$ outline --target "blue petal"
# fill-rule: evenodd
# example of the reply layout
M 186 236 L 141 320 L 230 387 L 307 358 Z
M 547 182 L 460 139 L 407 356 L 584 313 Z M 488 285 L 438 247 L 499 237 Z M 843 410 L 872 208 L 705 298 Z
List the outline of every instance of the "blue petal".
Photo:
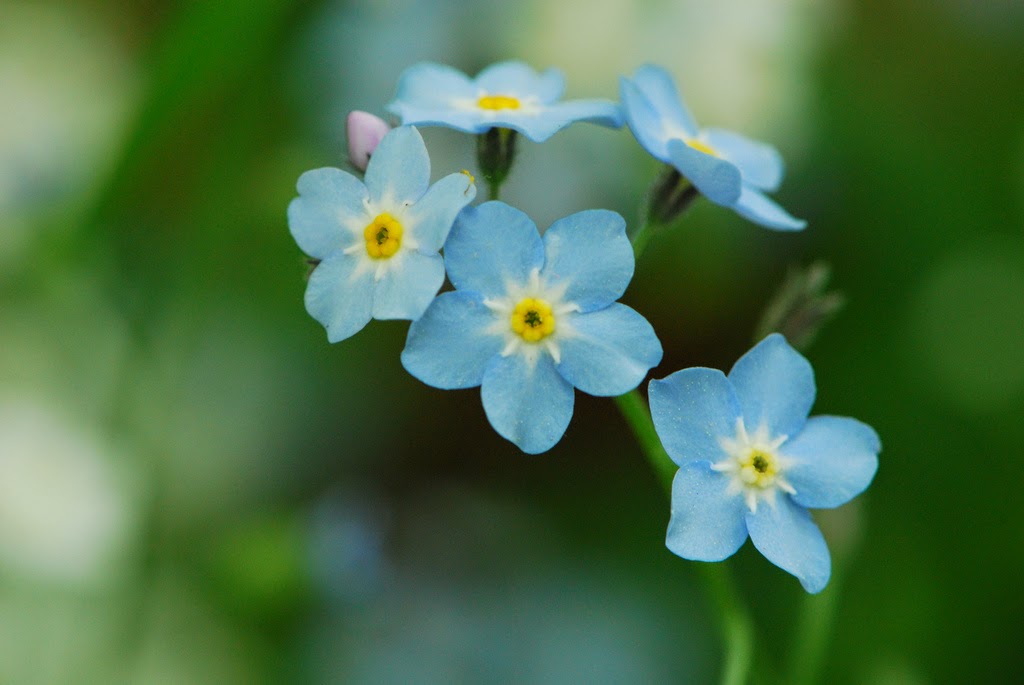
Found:
M 794 218 L 776 203 L 754 188 L 744 185 L 740 196 L 733 207 L 736 212 L 751 221 L 767 228 L 783 231 L 795 231 L 804 229 L 808 225 L 806 221 Z
M 440 126 L 450 128 L 467 133 L 476 134 L 481 133 L 491 128 L 492 124 L 484 121 L 480 113 L 472 110 L 461 110 L 446 108 L 426 108 L 414 106 L 405 106 L 389 109 L 401 117 L 402 123 L 407 125 L 428 126 Z
M 807 510 L 792 502 L 789 497 L 780 494 L 774 506 L 766 502 L 757 508 L 756 513 L 746 512 L 747 529 L 756 548 L 772 563 L 797 577 L 805 590 L 812 594 L 820 592 L 827 585 L 831 570 L 830 556 L 825 540 Z
M 590 394 L 605 397 L 620 395 L 637 387 L 647 374 L 662 358 L 662 346 L 646 318 L 624 304 L 616 302 L 605 308 L 585 314 L 565 314 L 566 333 L 557 338 L 561 358 L 557 370 L 571 384 Z
M 662 360 L 662 347 L 652 327 L 644 317 L 626 305 L 614 303 L 606 308 L 589 313 L 565 316 L 570 333 L 558 337 L 561 360 L 557 369 L 572 385 L 589 394 L 599 396 L 617 396 L 636 388 L 651 369 Z
M 477 190 L 469 175 L 456 173 L 445 177 L 433 185 L 420 200 L 410 207 L 403 219 L 404 228 L 407 235 L 415 240 L 420 251 L 426 253 L 435 253 L 439 251 L 447 238 L 458 213 L 475 198 Z
M 721 561 L 733 555 L 747 539 L 744 498 L 739 494 L 726 492 L 731 480 L 722 474 L 711 470 L 706 463 L 690 463 L 681 467 L 673 480 L 671 502 L 671 515 L 666 538 L 666 545 L 668 549 L 682 558 L 699 561 Z
M 430 178 L 430 163 L 427 151 L 421 136 L 415 128 L 410 126 L 402 126 L 391 131 L 386 135 L 371 156 L 365 175 L 365 181 L 370 197 L 373 202 L 385 205 L 382 209 L 387 210 L 389 205 L 398 205 L 416 202 L 427 190 Z
M 475 291 L 489 297 L 505 296 L 508 282 L 525 283 L 533 269 L 542 268 L 544 260 L 544 247 L 536 226 L 526 214 L 502 202 L 492 201 L 476 207 L 468 207 L 460 213 L 445 245 L 445 264 L 450 280 L 457 289 Z
M 405 70 L 400 77 L 396 97 L 388 106 L 388 110 L 404 117 L 405 108 L 432 109 L 441 110 L 450 109 L 454 100 L 477 97 L 476 89 L 471 79 L 461 72 L 448 66 L 428 62 L 415 65 Z
M 668 142 L 667 147 L 671 164 L 704 195 L 717 204 L 731 207 L 740 197 L 742 185 L 740 169 L 729 161 L 698 151 L 679 139 L 673 139 Z
M 707 142 L 723 157 L 739 167 L 745 183 L 749 184 L 760 190 L 772 192 L 779 188 L 784 174 L 784 167 L 782 157 L 774 147 L 752 140 L 734 132 L 711 128 L 704 132 Z
M 698 136 L 699 130 L 695 119 L 686 106 L 676 87 L 671 75 L 663 68 L 648 64 L 640 67 L 634 75 L 633 80 L 650 102 L 658 113 L 660 118 L 674 125 L 691 138 Z
M 597 209 L 578 212 L 555 222 L 544 234 L 545 264 L 542 272 L 546 285 L 565 287 L 564 300 L 578 304 L 583 311 L 592 311 L 616 301 L 625 291 L 633 275 L 635 264 L 634 252 L 626 233 L 625 220 L 615 212 Z
M 373 270 L 359 270 L 361 257 L 337 252 L 319 264 L 311 274 L 305 294 L 305 305 L 309 314 L 326 327 L 329 341 L 333 343 L 348 338 L 360 330 L 370 321 L 374 294 Z
M 562 129 L 576 122 L 587 122 L 615 128 L 621 127 L 623 120 L 622 111 L 618 104 L 611 101 L 596 100 L 579 100 L 556 103 L 546 107 L 537 113 L 524 113 L 513 110 L 504 110 L 486 119 L 486 126 L 506 128 L 516 130 L 534 142 L 543 142 Z
M 653 106 L 640 90 L 635 83 L 628 79 L 620 78 L 620 98 L 623 105 L 624 115 L 630 129 L 643 148 L 654 157 L 659 160 L 667 163 L 669 159 L 667 148 L 668 139 L 664 129 L 662 120 Z
M 487 308 L 478 294 L 456 291 L 443 293 L 436 298 L 420 319 L 412 322 L 401 358 L 403 365 L 410 374 L 429 385 L 443 389 L 457 389 L 473 387 L 481 384 L 487 364 L 499 354 L 504 344 L 503 335 L 486 332 L 494 320 L 494 313 Z
M 813 370 L 809 362 L 792 347 L 781 334 L 773 333 L 760 342 L 737 361 L 728 376 L 739 400 L 747 430 L 753 432 L 763 423 L 769 428 L 772 436 L 796 436 L 803 427 L 814 401 L 816 392 Z
M 722 437 L 735 438 L 737 420 L 741 415 L 740 405 L 732 386 L 720 370 L 696 367 L 681 370 L 662 380 L 654 380 L 648 385 L 651 411 L 656 430 L 664 447 L 675 463 L 682 465 L 695 461 L 718 462 L 726 456 L 719 442 Z
M 363 217 L 366 213 L 365 203 L 367 191 L 364 185 L 352 175 L 335 168 L 321 168 L 303 173 L 298 180 L 297 187 L 300 196 L 292 200 L 288 208 L 289 230 L 299 246 L 307 255 L 323 260 L 336 250 L 346 248 L 354 242 L 354 235 L 343 223 L 343 217 Z
M 519 97 L 536 96 L 542 104 L 549 104 L 561 97 L 564 87 L 564 74 L 554 67 L 539 74 L 528 65 L 520 61 L 506 61 L 489 66 L 479 73 L 475 80 L 475 85 L 487 94 L 498 95 L 507 95 Z
M 802 506 L 812 508 L 830 508 L 842 505 L 865 490 L 872 480 L 878 468 L 878 456 L 881 446 L 878 436 L 871 427 L 852 418 L 828 416 L 817 416 L 809 419 L 801 432 L 782 446 L 782 453 L 795 462 L 786 469 L 785 477 L 795 489 L 794 501 Z
M 393 319 L 415 320 L 421 316 L 439 290 L 444 281 L 445 270 L 443 260 L 439 254 L 426 255 L 413 250 L 405 250 L 389 260 L 388 270 L 375 285 L 373 312 L 373 317 L 380 320 Z
M 506 357 L 499 356 L 493 360 L 484 373 L 481 390 L 483 405 L 490 423 L 500 435 L 514 443 L 524 452 L 534 454 L 546 451 L 555 445 L 565 432 L 573 413 L 574 393 L 572 386 L 558 373 L 549 355 L 542 353 L 538 355 L 534 364 L 530 364 L 525 355 L 516 353 Z

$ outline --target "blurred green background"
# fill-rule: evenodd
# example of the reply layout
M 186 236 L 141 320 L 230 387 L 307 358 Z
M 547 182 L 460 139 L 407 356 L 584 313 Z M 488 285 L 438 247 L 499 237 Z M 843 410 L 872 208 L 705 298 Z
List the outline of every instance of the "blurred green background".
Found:
M 408 324 L 375 322 L 357 337 L 333 346 L 302 307 L 305 265 L 286 228 L 285 209 L 302 170 L 345 164 L 344 115 L 353 108 L 383 114 L 402 68 L 429 58 L 473 73 L 494 60 L 513 58 L 566 71 L 569 96 L 616 96 L 617 77 L 650 60 L 671 69 L 699 120 L 776 143 L 790 166 L 779 201 L 811 224 L 803 235 L 775 235 L 705 201 L 648 248 L 626 299 L 653 322 L 667 353 L 654 378 L 692 364 L 727 368 L 749 345 L 761 311 L 790 266 L 826 259 L 849 305 L 807 352 L 819 376 L 817 412 L 856 416 L 876 427 L 885 444 L 875 485 L 855 503 L 820 518 L 838 564 L 831 597 L 837 614 L 823 673 L 827 683 L 1023 683 L 1024 515 L 1020 437 L 1024 408 L 1024 7 L 1017 0 L 578 0 L 551 2 L 196 0 L 2 0 L 0 7 L 0 683 L 705 683 L 717 672 L 721 647 L 691 565 L 663 548 L 668 512 L 662 493 L 611 402 L 580 395 L 570 431 L 551 453 L 528 458 L 492 432 L 474 391 L 440 392 L 411 379 L 397 361 Z M 580 208 L 608 207 L 635 221 L 638 199 L 658 169 L 628 134 L 579 124 L 540 146 L 525 142 L 504 197 L 544 225 Z M 755 614 L 765 650 L 784 664 L 803 597 L 798 583 L 746 546 L 731 563 Z M 469 136 L 427 129 L 435 176 L 475 166 Z

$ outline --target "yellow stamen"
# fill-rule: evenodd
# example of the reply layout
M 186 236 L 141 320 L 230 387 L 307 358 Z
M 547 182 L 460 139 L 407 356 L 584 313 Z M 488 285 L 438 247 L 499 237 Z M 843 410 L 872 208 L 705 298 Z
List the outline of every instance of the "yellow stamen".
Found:
M 460 172 L 462 173 L 468 177 L 471 184 L 475 184 L 475 177 L 471 172 L 466 169 L 464 169 Z
M 403 234 L 403 228 L 400 222 L 391 215 L 385 212 L 377 216 L 364 230 L 364 235 L 367 253 L 371 258 L 378 259 L 390 258 L 399 250 Z
M 510 322 L 512 330 L 526 341 L 532 343 L 537 342 L 554 332 L 555 328 L 555 317 L 550 304 L 543 299 L 527 297 L 521 300 L 515 307 L 511 315 Z
M 687 145 L 700 152 L 717 157 L 719 156 L 716 150 L 707 143 L 697 139 L 692 139 L 687 141 Z
M 503 95 L 484 95 L 479 98 L 477 104 L 479 108 L 493 111 L 510 109 L 515 110 L 519 109 L 521 105 L 520 101 L 515 97 Z
M 752 449 L 744 460 L 740 462 L 739 476 L 747 485 L 762 488 L 773 486 L 779 471 L 779 464 L 775 456 L 769 452 L 756 449 Z

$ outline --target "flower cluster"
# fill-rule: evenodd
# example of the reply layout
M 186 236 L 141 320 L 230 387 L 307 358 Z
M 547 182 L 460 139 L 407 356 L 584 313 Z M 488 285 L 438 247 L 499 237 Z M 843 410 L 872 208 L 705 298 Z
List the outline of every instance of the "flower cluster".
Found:
M 370 114 L 354 111 L 348 119 L 350 160 L 365 180 L 336 168 L 319 169 L 302 174 L 287 216 L 294 239 L 315 264 L 305 295 L 306 310 L 325 327 L 331 343 L 353 336 L 373 318 L 411 320 L 400 363 L 416 378 L 441 390 L 480 387 L 483 409 L 496 432 L 529 454 L 548 451 L 561 439 L 571 419 L 576 389 L 595 396 L 618 396 L 635 390 L 662 358 L 662 345 L 649 321 L 619 300 L 631 282 L 641 241 L 628 239 L 625 220 L 614 212 L 595 208 L 562 218 L 542 232 L 524 212 L 496 200 L 473 206 L 477 186 L 468 171 L 450 174 L 431 186 L 429 156 L 416 126 L 444 126 L 479 136 L 478 163 L 495 195 L 513 162 L 516 133 L 540 143 L 572 123 L 584 121 L 618 129 L 625 122 L 644 149 L 669 168 L 655 195 L 674 194 L 676 210 L 653 212 L 662 223 L 674 218 L 681 197 L 701 195 L 769 229 L 792 231 L 805 226 L 764 194 L 776 190 L 784 177 L 781 156 L 771 147 L 719 129 L 699 129 L 665 69 L 646 65 L 621 82 L 621 104 L 603 100 L 560 101 L 565 80 L 557 69 L 538 73 L 521 62 L 504 62 L 485 69 L 475 79 L 444 65 L 420 64 L 404 72 L 389 110 L 401 119 L 397 129 Z M 650 384 L 651 419 L 666 452 L 677 465 L 667 543 L 670 550 L 687 559 L 717 561 L 732 555 L 749 536 L 767 559 L 795 575 L 810 593 L 824 588 L 830 573 L 828 548 L 806 509 L 840 506 L 866 488 L 875 474 L 880 443 L 872 428 L 847 417 L 807 417 L 816 392 L 811 365 L 778 334 L 772 334 L 740 359 L 729 374 L 702 368 L 685 369 Z M 446 277 L 454 288 L 439 294 Z

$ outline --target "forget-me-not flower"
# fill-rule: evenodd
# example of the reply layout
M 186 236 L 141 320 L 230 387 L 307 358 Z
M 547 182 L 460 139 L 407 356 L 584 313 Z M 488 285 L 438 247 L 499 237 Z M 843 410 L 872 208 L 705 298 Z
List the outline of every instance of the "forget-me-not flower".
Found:
M 616 128 L 623 124 L 622 111 L 618 104 L 611 101 L 598 99 L 559 101 L 564 89 L 564 76 L 560 70 L 552 68 L 539 74 L 526 64 L 518 61 L 508 61 L 488 66 L 474 80 L 452 67 L 433 63 L 422 63 L 409 68 L 401 75 L 395 100 L 388 105 L 388 110 L 399 116 L 404 124 L 445 126 L 469 133 L 480 134 L 492 128 L 505 128 L 517 131 L 536 142 L 544 141 L 563 128 L 575 122 L 585 121 Z
M 661 67 L 646 65 L 638 69 L 632 79 L 623 77 L 620 82 L 620 93 L 626 121 L 640 144 L 655 158 L 672 166 L 712 202 L 730 208 L 751 221 L 775 230 L 802 230 L 807 222 L 793 217 L 763 193 L 776 191 L 783 179 L 784 169 L 781 157 L 773 147 L 749 139 L 736 133 L 714 128 L 700 129 L 678 92 L 670 75 Z
M 480 386 L 485 413 L 496 431 L 528 454 L 549 450 L 564 434 L 573 413 L 574 387 L 597 396 L 616 396 L 634 389 L 662 358 L 662 348 L 649 322 L 630 307 L 617 302 L 633 276 L 634 258 L 621 215 L 605 210 L 587 210 L 556 221 L 541 237 L 535 224 L 522 212 L 502 202 L 489 202 L 461 213 L 445 246 L 445 265 L 456 290 L 439 295 L 420 319 L 411 325 L 401 362 L 411 374 L 434 388 L 453 389 Z
M 329 341 L 338 342 L 360 331 L 371 319 L 417 319 L 428 306 L 444 282 L 444 264 L 439 252 L 460 210 L 473 200 L 477 191 L 469 175 L 462 173 L 451 174 L 430 187 L 430 161 L 420 134 L 414 127 L 400 127 L 388 132 L 370 158 L 364 182 L 337 168 L 323 168 L 305 172 L 296 184 L 300 195 L 288 207 L 289 228 L 300 249 L 320 262 L 312 272 L 305 295 L 307 312 L 326 327 Z
M 880 440 L 872 428 L 851 418 L 831 416 L 808 417 L 816 392 L 812 366 L 778 334 L 771 334 L 736 362 L 728 376 L 715 369 L 689 368 L 650 383 L 650 404 L 655 427 L 668 454 L 680 467 L 673 482 L 671 515 L 666 544 L 671 551 L 686 559 L 718 562 L 737 552 L 748 536 L 768 560 L 797 577 L 808 592 L 817 593 L 829 582 L 831 563 L 825 540 L 806 509 L 833 508 L 845 503 L 868 487 L 877 469 Z

